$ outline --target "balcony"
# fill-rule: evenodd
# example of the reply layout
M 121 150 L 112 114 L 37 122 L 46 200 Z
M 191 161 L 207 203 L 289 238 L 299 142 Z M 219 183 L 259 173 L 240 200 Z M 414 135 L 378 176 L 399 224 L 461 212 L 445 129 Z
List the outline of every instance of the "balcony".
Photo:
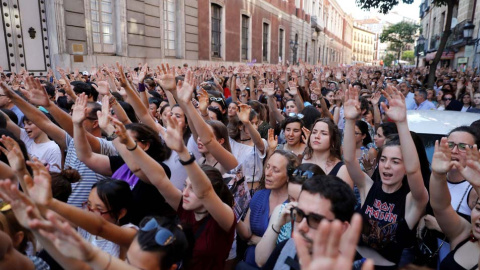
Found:
M 315 31 L 322 31 L 324 28 L 324 24 L 322 19 L 317 17 L 318 16 L 312 16 L 311 19 L 311 27 L 315 29 Z

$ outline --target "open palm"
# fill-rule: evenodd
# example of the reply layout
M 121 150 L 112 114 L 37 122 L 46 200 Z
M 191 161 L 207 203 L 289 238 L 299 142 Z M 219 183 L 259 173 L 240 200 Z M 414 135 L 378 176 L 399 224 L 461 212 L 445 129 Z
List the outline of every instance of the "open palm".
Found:
M 358 99 L 358 92 L 354 87 L 350 87 L 346 94 L 346 99 L 344 105 L 344 115 L 346 119 L 349 119 L 354 120 L 358 118 L 361 113 L 360 104 L 360 103 Z
M 399 90 L 392 86 L 388 86 L 386 90 L 383 93 L 387 99 L 389 104 L 389 107 L 382 103 L 382 106 L 386 113 L 389 118 L 395 122 L 402 122 L 406 121 L 406 108 L 405 99 Z
M 451 152 L 449 148 L 448 147 L 447 138 L 443 137 L 440 142 L 436 141 L 435 143 L 435 147 L 434 154 L 433 154 L 431 167 L 432 171 L 439 174 L 444 174 L 448 172 L 452 167 L 453 165 L 451 161 Z
M 179 80 L 177 84 L 177 96 L 179 101 L 186 103 L 190 102 L 193 92 L 194 89 L 193 84 L 194 86 L 193 77 L 191 71 L 187 71 L 187 73 L 184 81 Z
M 167 115 L 167 130 L 161 129 L 160 128 L 160 132 L 167 146 L 171 149 L 177 152 L 181 152 L 185 147 L 183 140 L 183 134 L 182 129 L 178 124 L 176 118 L 169 115 L 168 117 Z

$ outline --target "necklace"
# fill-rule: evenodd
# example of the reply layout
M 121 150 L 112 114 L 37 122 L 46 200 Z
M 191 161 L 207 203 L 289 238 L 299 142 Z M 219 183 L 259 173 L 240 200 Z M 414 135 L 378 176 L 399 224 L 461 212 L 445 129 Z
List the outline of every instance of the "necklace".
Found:
M 207 214 L 208 212 L 206 209 L 205 211 L 200 211 L 202 212 L 198 211 L 200 212 L 195 211 L 195 214 Z
M 247 138 L 249 139 L 242 139 L 239 141 L 243 142 L 251 140 L 251 138 Z

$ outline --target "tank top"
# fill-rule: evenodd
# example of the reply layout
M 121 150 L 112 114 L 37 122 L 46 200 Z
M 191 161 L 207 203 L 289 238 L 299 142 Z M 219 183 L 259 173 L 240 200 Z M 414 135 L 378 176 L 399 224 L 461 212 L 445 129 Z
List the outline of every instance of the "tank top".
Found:
M 409 192 L 409 185 L 403 184 L 400 189 L 392 193 L 385 193 L 382 189 L 382 183 L 379 181 L 374 183 L 368 193 L 365 201 L 360 210 L 363 220 L 363 225 L 359 245 L 370 247 L 376 251 L 386 259 L 398 265 L 401 257 L 404 247 L 409 247 L 415 242 L 415 231 L 409 229 L 408 225 L 405 219 L 405 215 L 406 197 Z
M 337 176 L 338 173 L 340 169 L 340 168 L 345 164 L 341 161 L 337 163 L 328 174 L 329 175 L 333 176 Z
M 451 204 L 454 209 L 458 208 L 457 212 L 462 215 L 469 216 L 471 215 L 471 210 L 468 204 L 468 195 L 472 187 L 470 183 L 466 180 L 457 183 L 451 182 L 447 180 L 447 184 L 451 195 Z M 464 195 L 467 190 L 467 193 L 464 197 Z
M 458 249 L 470 240 L 467 238 L 457 245 L 454 250 L 448 253 L 448 254 L 441 263 L 439 267 L 440 270 L 448 270 L 452 269 L 461 270 L 468 270 L 460 265 L 455 261 L 454 256 Z M 470 270 L 477 269 L 478 264 L 471 268 L 469 269 L 472 269 Z

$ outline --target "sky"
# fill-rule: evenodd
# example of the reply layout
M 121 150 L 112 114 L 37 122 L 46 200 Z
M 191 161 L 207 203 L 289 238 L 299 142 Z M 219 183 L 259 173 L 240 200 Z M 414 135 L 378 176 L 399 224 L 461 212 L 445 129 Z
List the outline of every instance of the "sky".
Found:
M 373 10 L 369 12 L 364 11 L 357 7 L 354 0 L 337 0 L 337 3 L 341 6 L 344 11 L 352 12 L 354 19 L 363 19 L 363 18 L 376 15 L 381 18 L 384 16 L 387 21 L 389 20 L 388 14 L 384 15 L 378 13 Z M 419 7 L 422 1 L 423 0 L 414 0 L 413 4 L 405 4 L 404 5 L 402 1 L 398 1 L 401 3 L 394 8 L 393 8 L 391 12 L 397 12 L 399 15 L 419 21 Z M 398 21 L 391 21 L 392 23 L 396 23 Z M 392 16 L 394 17 L 401 17 L 399 16 Z

